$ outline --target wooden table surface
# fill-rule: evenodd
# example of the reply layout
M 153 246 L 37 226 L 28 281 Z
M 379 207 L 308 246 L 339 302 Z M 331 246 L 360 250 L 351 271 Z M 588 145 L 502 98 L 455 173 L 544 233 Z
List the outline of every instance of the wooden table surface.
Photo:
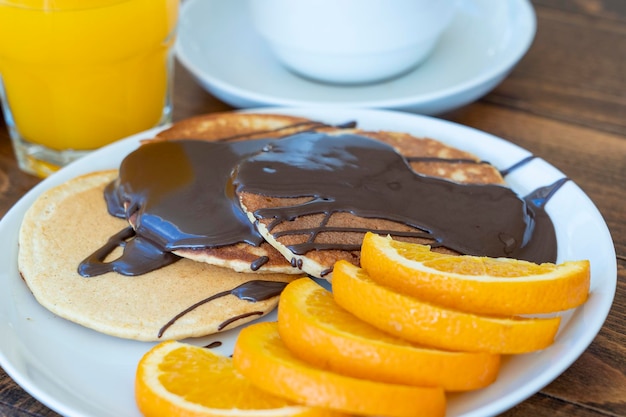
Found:
M 509 417 L 525 416 L 534 417 L 587 417 L 626 416 L 626 0 L 533 0 L 539 22 L 536 37 L 530 50 L 506 80 L 488 95 L 474 103 L 438 117 L 488 132 L 522 146 L 557 167 L 580 186 L 595 203 L 604 217 L 611 232 L 617 254 L 618 282 L 614 304 L 602 329 L 591 345 L 577 361 L 558 378 L 535 395 L 502 415 Z M 1 123 L 0 128 L 0 216 L 4 215 L 13 204 L 40 180 L 21 172 L 16 165 L 6 127 Z M 202 90 L 185 69 L 177 65 L 175 81 L 174 119 L 178 120 L 197 114 L 228 110 L 232 108 Z M 58 416 L 18 387 L 0 368 L 0 416 Z

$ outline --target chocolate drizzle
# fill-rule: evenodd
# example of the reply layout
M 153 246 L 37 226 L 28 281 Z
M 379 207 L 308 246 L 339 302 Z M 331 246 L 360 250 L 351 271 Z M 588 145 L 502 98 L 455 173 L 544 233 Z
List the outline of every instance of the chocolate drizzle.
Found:
M 251 263 L 250 267 L 252 271 L 256 271 L 258 270 L 265 264 L 269 261 L 269 257 L 265 256 L 261 256 Z
M 569 179 L 567 178 L 562 178 L 549 185 L 539 188 L 524 197 L 529 212 L 533 221 L 533 226 L 527 232 L 527 242 L 526 250 L 535 253 L 543 253 L 551 257 L 545 262 L 555 262 L 557 254 L 557 242 L 553 224 L 545 209 L 545 205 L 550 199 Z M 537 234 L 541 238 L 536 238 Z
M 500 171 L 501 175 L 504 177 L 508 175 L 515 170 L 517 170 L 531 161 L 536 158 L 536 157 L 532 155 L 527 157 L 526 157 L 509 167 L 505 169 Z
M 428 157 L 414 156 L 406 157 L 407 162 L 432 162 L 454 164 L 485 164 L 489 165 L 490 163 L 487 161 L 477 161 L 472 159 L 460 158 L 454 158 Z
M 167 329 L 183 316 L 205 304 L 212 301 L 225 296 L 232 295 L 238 298 L 252 303 L 269 299 L 279 295 L 287 284 L 286 282 L 259 280 L 251 280 L 240 285 L 230 290 L 222 291 L 204 299 L 190 306 L 176 315 L 161 328 L 158 333 L 158 337 L 161 338 Z M 262 312 L 252 312 L 230 318 L 218 326 L 218 330 L 222 330 L 226 326 L 234 321 L 241 319 L 250 315 L 262 315 Z
M 85 277 L 91 277 L 110 272 L 116 272 L 123 275 L 139 275 L 175 262 L 181 259 L 174 254 L 158 247 L 152 244 L 144 238 L 136 236 L 135 232 L 132 227 L 127 227 L 111 237 L 107 243 L 80 263 L 78 270 L 79 274 Z M 123 251 L 121 256 L 111 261 L 105 261 L 106 257 L 118 247 L 122 247 Z M 136 254 L 141 254 L 141 262 L 137 262 Z
M 220 331 L 230 324 L 239 320 L 252 316 L 259 316 L 263 315 L 263 312 L 259 311 L 254 311 L 235 316 L 225 321 L 218 326 L 218 331 Z

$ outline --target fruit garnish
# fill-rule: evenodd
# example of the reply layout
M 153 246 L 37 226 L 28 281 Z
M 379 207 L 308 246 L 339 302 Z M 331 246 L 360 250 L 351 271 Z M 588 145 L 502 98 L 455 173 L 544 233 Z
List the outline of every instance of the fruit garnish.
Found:
M 590 283 L 590 265 L 588 260 L 566 262 L 559 264 L 546 263 L 539 264 L 513 259 L 446 255 L 434 252 L 427 246 L 403 242 L 371 233 L 367 233 L 364 239 L 361 251 L 361 266 L 374 281 L 399 291 L 442 306 L 477 314 L 500 315 L 513 315 L 551 313 L 577 307 L 587 300 Z
M 233 361 L 236 368 L 254 384 L 267 390 L 298 402 L 313 406 L 325 407 L 361 415 L 383 415 L 391 417 L 445 416 L 445 397 L 442 389 L 433 387 L 427 388 L 370 381 L 341 375 L 318 368 L 295 357 L 284 344 L 280 337 L 277 323 L 258 323 L 245 328 L 240 332 L 234 350 Z
M 295 356 L 315 366 L 346 375 L 375 381 L 420 386 L 440 386 L 449 391 L 473 390 L 487 386 L 497 378 L 500 362 L 499 354 L 454 352 L 421 347 L 385 333 L 363 321 L 339 306 L 334 300 L 332 293 L 309 278 L 301 278 L 290 283 L 282 292 L 278 313 L 278 327 L 281 338 L 287 347 Z
M 308 278 L 297 279 L 286 286 L 282 294 L 276 323 L 256 323 L 241 330 L 236 341 L 232 360 L 199 347 L 173 342 L 161 343 L 146 354 L 139 364 L 136 379 L 136 402 L 144 416 L 233 416 L 237 417 L 306 416 L 383 415 L 391 417 L 444 416 L 446 405 L 445 391 L 466 391 L 483 388 L 495 381 L 500 367 L 500 354 L 518 354 L 544 349 L 553 343 L 560 324 L 560 316 L 519 317 L 527 313 L 553 313 L 585 303 L 589 289 L 589 261 L 578 261 L 559 264 L 541 264 L 509 259 L 447 255 L 431 251 L 429 247 L 367 233 L 361 252 L 362 269 L 346 261 L 336 262 L 333 269 L 332 293 Z
M 538 318 L 512 318 L 485 316 L 462 312 L 426 302 L 379 284 L 369 277 L 365 271 L 345 261 L 339 261 L 334 266 L 332 284 L 334 299 L 342 307 L 361 319 L 384 331 L 415 343 L 449 350 L 498 353 L 507 354 L 524 353 L 542 349 L 552 344 L 560 323 L 560 317 Z
M 173 341 L 167 341 L 157 345 L 145 354 L 138 365 L 135 383 L 135 394 L 137 405 L 145 417 L 204 417 L 208 416 L 229 417 L 338 417 L 342 415 L 333 411 L 297 405 L 287 400 L 270 394 L 257 388 L 234 369 L 231 358 L 218 355 L 205 348 Z

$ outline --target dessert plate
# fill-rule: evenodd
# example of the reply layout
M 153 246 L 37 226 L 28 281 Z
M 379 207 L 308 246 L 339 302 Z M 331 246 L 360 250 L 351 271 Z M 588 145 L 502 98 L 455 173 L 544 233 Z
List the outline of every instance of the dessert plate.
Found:
M 45 190 L 78 175 L 100 169 L 116 168 L 124 157 L 138 146 L 140 139 L 152 137 L 156 131 L 152 130 L 109 145 L 65 167 L 32 189 L 0 220 L 0 364 L 11 377 L 29 393 L 52 409 L 67 417 L 140 417 L 134 401 L 134 375 L 138 360 L 155 344 L 121 339 L 101 334 L 55 316 L 37 303 L 20 277 L 17 267 L 18 235 L 22 217 L 34 200 Z M 590 259 L 592 273 L 590 298 L 583 307 L 562 313 L 563 320 L 555 343 L 547 349 L 536 353 L 505 357 L 497 382 L 480 391 L 449 396 L 447 417 L 483 417 L 496 415 L 526 399 L 557 377 L 579 357 L 595 337 L 605 320 L 614 296 L 617 276 L 615 252 L 607 227 L 596 207 L 574 182 L 568 181 L 552 197 L 546 207 L 555 225 L 558 244 L 558 262 L 568 259 Z M 408 132 L 418 136 L 429 136 L 470 151 L 501 169 L 508 168 L 530 156 L 529 152 L 506 141 L 477 130 L 429 117 L 391 111 L 360 109 L 295 109 L 280 108 L 255 111 L 299 115 L 334 124 L 355 120 L 364 129 L 384 129 Z M 512 171 L 506 178 L 513 189 L 522 196 L 565 175 L 543 160 L 536 158 Z M 187 342 L 204 346 L 214 341 L 223 342 L 215 351 L 230 355 L 239 330 L 235 330 Z M 263 319 L 276 320 L 275 313 Z
M 431 56 L 424 64 L 401 77 L 377 84 L 354 86 L 330 85 L 308 80 L 289 71 L 279 63 L 253 29 L 247 10 L 246 0 L 187 0 L 182 6 L 179 32 L 176 48 L 177 57 L 206 90 L 232 106 L 242 108 L 265 106 L 306 106 L 397 109 L 431 115 L 445 112 L 472 102 L 487 93 L 503 80 L 526 52 L 534 38 L 536 23 L 534 11 L 528 0 L 460 0 L 458 13 Z

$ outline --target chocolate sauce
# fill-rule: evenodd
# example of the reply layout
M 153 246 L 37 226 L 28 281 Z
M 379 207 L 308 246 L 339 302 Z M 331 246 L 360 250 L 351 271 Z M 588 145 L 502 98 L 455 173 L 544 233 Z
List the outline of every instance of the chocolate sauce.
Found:
M 120 167 L 119 177 L 114 187 L 108 188 L 105 195 L 110 213 L 126 218 L 136 214 L 136 234 L 147 239 L 157 246 L 170 251 L 182 248 L 200 248 L 226 246 L 241 242 L 259 245 L 263 239 L 240 208 L 229 181 L 232 169 L 243 159 L 258 152 L 271 141 L 267 139 L 226 143 L 216 143 L 193 140 L 153 142 L 144 145 L 124 159 Z
M 271 129 L 245 133 L 222 137 L 216 140 L 219 142 L 226 142 L 255 137 L 263 137 L 264 135 L 274 137 L 279 137 L 286 131 L 292 131 L 296 129 L 299 131 L 314 131 L 317 129 L 326 127 L 345 128 L 352 128 L 356 126 L 356 121 L 350 121 L 334 126 L 319 122 L 313 121 L 304 121 L 301 122 L 283 126 L 278 128 Z
M 431 162 L 444 163 L 455 164 L 459 163 L 472 164 L 484 164 L 488 165 L 491 164 L 487 161 L 477 161 L 472 159 L 462 158 L 458 158 L 452 159 L 450 158 L 432 157 L 410 156 L 412 157 L 406 157 L 406 160 L 410 162 Z
M 251 270 L 256 271 L 258 270 L 269 261 L 269 257 L 265 256 L 262 256 L 252 262 L 250 266 Z
M 245 159 L 239 164 L 234 180 L 237 190 L 273 197 L 310 197 L 306 203 L 288 206 L 258 209 L 254 214 L 258 219 L 271 219 L 270 230 L 277 224 L 307 215 L 324 214 L 325 219 L 338 212 L 348 212 L 360 217 L 386 219 L 405 224 L 418 230 L 413 233 L 402 233 L 406 236 L 428 237 L 440 245 L 465 254 L 498 257 L 512 257 L 538 262 L 553 262 L 556 257 L 556 246 L 550 248 L 534 243 L 538 241 L 556 242 L 551 224 L 546 222 L 536 223 L 536 215 L 544 209 L 537 206 L 529 210 L 525 201 L 521 199 L 509 188 L 498 185 L 482 185 L 460 184 L 443 179 L 416 174 L 403 157 L 386 144 L 357 135 L 329 136 L 319 133 L 304 133 L 274 142 L 255 155 Z M 364 232 L 361 228 L 348 227 L 341 229 L 325 227 L 324 222 L 315 228 L 285 232 L 289 234 L 309 234 L 311 238 L 307 242 L 288 246 L 295 254 L 304 254 L 312 250 L 337 249 L 353 250 L 359 247 L 319 243 L 315 242 L 315 236 L 324 231 Z M 379 230 L 378 233 L 399 235 L 392 230 Z
M 252 316 L 256 316 L 256 315 L 260 316 L 264 313 L 260 311 L 252 311 L 254 312 L 250 312 L 238 315 L 234 317 L 230 318 L 222 323 L 218 326 L 218 331 L 220 331 L 230 324 L 231 324 L 236 321 Z
M 525 250 L 534 253 L 541 253 L 552 254 L 552 258 L 546 262 L 555 262 L 556 258 L 557 244 L 556 235 L 552 221 L 546 211 L 545 206 L 550 199 L 569 179 L 567 178 L 562 178 L 549 185 L 539 188 L 524 197 L 529 212 L 533 221 L 533 226 L 527 232 L 528 242 Z
M 241 209 L 230 183 L 231 171 L 243 158 L 255 154 L 270 143 L 270 138 L 228 143 L 191 140 L 153 142 L 144 145 L 126 157 L 122 162 L 118 179 L 105 188 L 105 197 L 109 214 L 134 221 L 135 235 L 112 241 L 83 261 L 79 267 L 79 274 L 88 277 L 111 271 L 126 275 L 138 275 L 175 262 L 178 258 L 171 251 L 183 248 L 198 249 L 225 246 L 243 242 L 257 246 L 264 240 Z M 123 257 L 104 264 L 103 260 L 115 247 L 125 245 Z M 260 268 L 267 260 L 260 257 L 250 268 Z
M 219 347 L 222 345 L 222 342 L 218 341 L 214 341 L 204 346 L 204 348 L 211 349 Z
M 531 161 L 536 158 L 536 157 L 532 155 L 527 157 L 526 157 L 509 167 L 505 169 L 500 171 L 500 174 L 504 177 L 506 176 L 515 170 L 517 170 Z
M 111 237 L 107 243 L 80 263 L 78 270 L 79 274 L 85 277 L 91 277 L 110 272 L 116 272 L 125 275 L 139 275 L 170 264 L 177 261 L 181 258 L 168 251 L 162 249 L 152 244 L 144 238 L 136 236 L 135 232 L 132 227 L 127 227 Z M 119 247 L 123 248 L 122 255 L 113 261 L 105 261 L 105 258 L 114 250 Z M 136 254 L 141 254 L 141 262 L 137 262 Z
M 273 219 L 270 229 L 277 223 L 310 214 L 325 214 L 326 220 L 335 212 L 349 212 L 361 217 L 386 219 L 412 226 L 416 231 L 407 233 L 379 230 L 383 234 L 426 237 L 434 241 L 433 246 L 444 246 L 464 254 L 513 257 L 538 262 L 554 262 L 556 258 L 556 240 L 553 225 L 544 210 L 544 204 L 536 205 L 532 196 L 522 199 L 505 186 L 461 184 L 414 173 L 407 160 L 385 143 L 357 135 L 328 136 L 322 133 L 305 132 L 283 138 L 212 142 L 193 140 L 162 141 L 147 143 L 126 157 L 121 164 L 119 178 L 107 187 L 105 194 L 109 213 L 133 221 L 137 235 L 114 239 L 80 265 L 80 274 L 87 277 L 110 271 L 136 276 L 178 260 L 170 251 L 183 248 L 214 248 L 243 242 L 257 246 L 264 240 L 241 209 L 235 191 L 247 191 L 271 197 L 310 197 L 308 204 L 261 209 L 254 214 L 258 219 Z M 322 231 L 335 230 L 322 225 L 304 231 L 311 235 L 309 242 L 289 247 L 294 253 L 303 254 L 312 250 L 335 249 L 357 250 L 359 247 L 316 243 L 313 238 Z M 124 245 L 124 255 L 118 260 L 104 263 L 108 249 Z M 252 269 L 259 269 L 268 260 L 260 258 L 251 264 Z M 343 231 L 367 231 L 356 228 L 344 228 Z
M 167 329 L 173 325 L 176 321 L 185 315 L 203 305 L 214 300 L 228 295 L 232 295 L 242 300 L 253 302 L 263 301 L 279 295 L 288 283 L 284 282 L 259 280 L 251 280 L 240 285 L 230 290 L 222 291 L 204 299 L 192 305 L 176 315 L 161 328 L 158 333 L 158 337 L 161 338 Z M 219 331 L 232 322 L 243 318 L 243 316 L 237 316 L 227 320 L 218 326 Z M 261 312 L 253 312 L 250 314 L 264 314 Z

